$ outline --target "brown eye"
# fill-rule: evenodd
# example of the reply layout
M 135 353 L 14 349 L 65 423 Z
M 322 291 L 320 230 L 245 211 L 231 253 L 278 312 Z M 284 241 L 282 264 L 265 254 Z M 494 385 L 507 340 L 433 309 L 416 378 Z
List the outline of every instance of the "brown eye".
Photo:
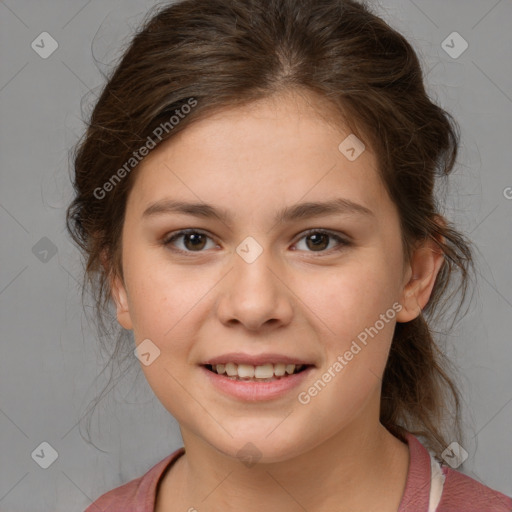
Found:
M 186 254 L 203 252 L 207 247 L 208 239 L 212 241 L 214 248 L 215 244 L 210 236 L 204 232 L 193 229 L 188 229 L 177 232 L 168 237 L 163 241 L 163 245 L 176 252 Z M 343 249 L 351 245 L 349 241 L 333 233 L 323 230 L 313 229 L 305 233 L 306 234 L 299 240 L 306 239 L 306 249 L 300 249 L 307 252 L 322 253 L 329 253 L 329 252 Z M 182 240 L 181 249 L 175 242 L 180 239 Z M 336 242 L 333 247 L 328 247 L 333 239 Z
M 322 250 L 326 248 L 329 244 L 329 236 L 323 233 L 316 233 L 305 238 L 312 242 L 309 244 L 307 243 L 308 248 L 314 250 L 318 250 L 316 249 Z
M 206 238 L 203 234 L 199 234 L 188 234 L 184 235 L 184 244 L 187 249 L 192 250 L 200 250 L 205 247 Z
M 336 250 L 340 250 L 350 245 L 350 242 L 335 234 L 324 230 L 310 230 L 301 238 L 306 240 L 305 247 L 306 245 L 306 252 L 318 252 L 316 253 L 328 252 L 332 249 Z M 334 247 L 328 248 L 331 240 L 337 241 Z
M 166 239 L 163 243 L 166 246 L 172 246 L 176 240 L 181 239 L 183 240 L 182 246 L 185 249 L 177 248 L 173 249 L 179 252 L 202 252 L 206 245 L 207 241 L 210 237 L 204 233 L 200 231 L 194 230 L 185 230 L 177 233 Z

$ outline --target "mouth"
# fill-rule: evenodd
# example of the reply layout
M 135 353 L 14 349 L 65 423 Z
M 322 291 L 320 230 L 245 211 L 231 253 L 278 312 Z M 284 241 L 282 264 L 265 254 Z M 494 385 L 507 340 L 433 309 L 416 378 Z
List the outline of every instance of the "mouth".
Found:
M 206 380 L 215 390 L 229 397 L 245 403 L 252 403 L 282 399 L 293 399 L 292 391 L 305 383 L 306 379 L 315 371 L 316 365 L 278 355 L 271 356 L 260 357 L 252 365 L 239 360 L 251 358 L 241 355 L 232 354 L 225 356 L 220 356 L 214 360 L 207 361 L 199 365 Z M 238 363 L 233 362 L 234 358 L 238 358 Z M 272 360 L 277 362 L 271 363 Z
M 284 379 L 303 372 L 315 366 L 311 364 L 286 364 L 282 363 L 272 364 L 270 363 L 256 366 L 247 364 L 225 363 L 227 364 L 203 364 L 202 366 L 214 374 L 222 376 L 234 381 L 269 382 Z

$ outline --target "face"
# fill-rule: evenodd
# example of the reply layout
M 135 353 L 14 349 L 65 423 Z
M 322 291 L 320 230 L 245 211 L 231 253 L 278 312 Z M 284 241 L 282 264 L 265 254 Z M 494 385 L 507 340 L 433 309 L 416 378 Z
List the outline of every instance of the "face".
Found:
M 255 445 L 264 461 L 281 461 L 305 452 L 332 437 L 366 425 L 378 425 L 380 385 L 396 321 L 406 321 L 412 310 L 396 306 L 404 303 L 407 280 L 412 275 L 403 261 L 398 214 L 378 177 L 376 161 L 369 146 L 352 162 L 337 148 L 351 131 L 328 123 L 310 99 L 292 95 L 260 101 L 245 107 L 225 110 L 192 125 L 148 155 L 140 165 L 127 204 L 122 236 L 123 281 L 116 279 L 112 287 L 120 324 L 133 331 L 136 344 L 145 343 L 146 363 L 140 365 L 157 398 L 179 422 L 185 442 L 187 437 L 198 439 L 234 458 L 249 441 Z M 275 383 L 268 383 L 266 396 L 261 383 L 250 383 L 252 396 L 234 395 L 216 384 L 229 378 L 214 376 L 202 363 L 229 353 L 281 356 L 311 365 L 302 374 L 277 380 L 296 379 L 275 394 Z M 185 212 L 169 208 L 170 201 L 209 204 L 219 215 L 212 215 L 205 209 Z M 339 209 L 297 208 L 297 204 L 336 202 Z M 342 209 L 343 200 L 360 206 Z

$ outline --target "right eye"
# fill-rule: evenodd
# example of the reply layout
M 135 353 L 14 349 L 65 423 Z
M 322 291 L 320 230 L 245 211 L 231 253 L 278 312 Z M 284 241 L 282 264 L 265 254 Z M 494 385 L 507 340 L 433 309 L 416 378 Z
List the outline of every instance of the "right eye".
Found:
M 179 252 L 185 254 L 193 252 L 203 252 L 202 250 L 205 246 L 206 239 L 212 239 L 205 232 L 194 229 L 185 229 L 177 232 L 166 237 L 163 242 L 164 246 L 168 247 L 173 251 Z M 173 242 L 183 237 L 183 245 L 184 249 L 177 248 L 173 246 Z

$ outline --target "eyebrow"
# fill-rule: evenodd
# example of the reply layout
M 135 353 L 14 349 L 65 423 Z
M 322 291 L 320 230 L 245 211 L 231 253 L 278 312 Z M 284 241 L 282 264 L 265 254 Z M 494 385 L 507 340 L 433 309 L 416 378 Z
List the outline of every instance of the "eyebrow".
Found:
M 356 214 L 375 218 L 375 213 L 367 207 L 344 198 L 338 198 L 324 202 L 305 202 L 285 207 L 277 213 L 274 219 L 274 223 L 283 223 L 295 221 L 307 218 L 338 214 Z M 215 218 L 229 225 L 231 217 L 228 211 L 214 206 L 207 203 L 193 203 L 168 199 L 163 199 L 152 204 L 144 211 L 142 217 L 147 218 L 158 215 L 165 214 L 178 213 L 190 215 L 203 218 Z

